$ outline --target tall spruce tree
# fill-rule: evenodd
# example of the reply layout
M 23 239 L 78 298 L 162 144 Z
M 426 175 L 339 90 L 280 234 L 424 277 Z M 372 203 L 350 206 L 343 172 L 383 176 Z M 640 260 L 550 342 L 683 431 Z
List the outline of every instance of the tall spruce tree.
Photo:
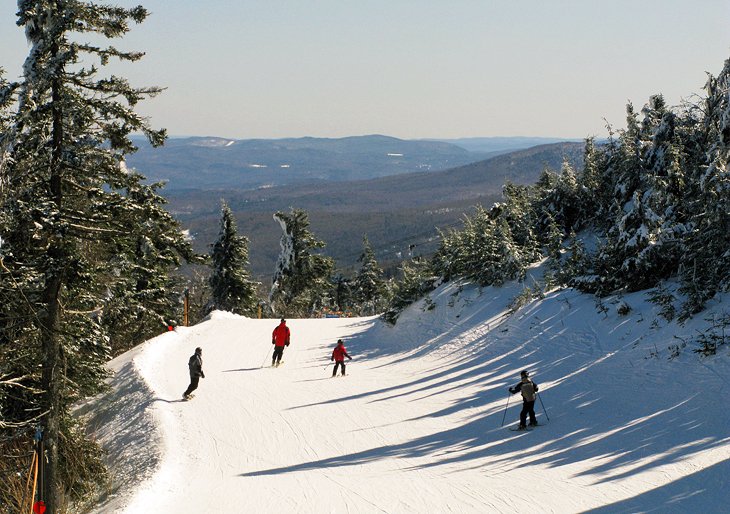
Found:
M 325 247 L 325 243 L 314 236 L 310 229 L 310 224 L 307 213 L 300 209 L 292 209 L 289 214 L 281 212 L 275 213 L 274 218 L 281 226 L 283 233 L 280 241 L 281 251 L 276 267 L 270 297 L 271 306 L 276 315 L 292 315 L 307 316 L 329 303 L 330 279 L 334 269 L 334 261 L 330 258 L 313 252 Z
M 101 322 L 110 339 L 112 355 L 116 355 L 163 331 L 181 315 L 181 296 L 184 288 L 182 277 L 169 273 L 180 266 L 182 257 L 188 262 L 202 263 L 202 257 L 193 254 L 190 243 L 182 232 L 178 222 L 163 208 L 166 202 L 157 192 L 161 184 L 149 185 L 131 182 L 124 193 L 137 206 L 124 213 L 120 213 L 120 220 L 130 229 L 127 237 L 114 239 L 108 247 L 107 268 L 99 270 L 100 277 L 107 284 L 108 290 L 102 312 Z
M 696 178 L 699 185 L 697 207 L 692 211 L 692 229 L 687 238 L 682 259 L 683 292 L 688 294 L 687 313 L 692 314 L 702 309 L 706 301 L 719 291 L 730 289 L 730 202 L 730 59 L 727 59 L 718 77 L 709 77 L 705 86 L 707 96 L 703 106 L 704 116 L 701 123 L 701 130 L 705 153 L 699 164 Z
M 110 355 L 109 338 L 102 322 L 105 307 L 121 282 L 129 283 L 129 270 L 146 262 L 155 252 L 189 251 L 187 244 L 165 214 L 154 190 L 142 185 L 143 176 L 124 167 L 124 155 L 136 149 L 128 136 L 133 132 L 143 132 L 154 146 L 163 143 L 164 132 L 150 129 L 145 119 L 133 111 L 139 100 L 158 94 L 159 88 L 132 88 L 123 77 L 99 77 L 99 69 L 111 60 L 136 61 L 144 54 L 78 42 L 90 33 L 96 39 L 121 37 L 129 31 L 130 23 L 141 23 L 148 15 L 142 7 L 127 9 L 78 0 L 19 0 L 18 25 L 24 28 L 31 47 L 23 69 L 23 79 L 17 87 L 6 85 L 0 93 L 0 99 L 6 99 L 11 86 L 18 92 L 11 123 L 0 139 L 0 180 L 4 189 L 1 199 L 3 284 L 11 284 L 16 301 L 13 319 L 0 319 L 0 341 L 5 347 L 0 355 L 19 355 L 18 363 L 11 361 L 10 375 L 24 386 L 23 393 L 3 405 L 2 417 L 20 424 L 39 421 L 44 428 L 46 473 L 42 493 L 49 512 L 56 512 L 80 490 L 64 464 L 77 447 L 69 408 L 77 399 L 100 390 L 105 374 L 103 365 Z M 147 282 L 153 290 L 160 286 Z
M 383 272 L 378 264 L 367 236 L 363 236 L 363 251 L 358 260 L 362 264 L 356 275 L 354 281 L 355 290 L 354 295 L 359 308 L 360 314 L 369 315 L 375 315 L 384 305 L 385 283 L 383 279 Z
M 216 309 L 229 311 L 239 315 L 253 316 L 256 312 L 257 307 L 256 284 L 251 278 L 248 268 L 249 264 L 248 251 L 248 239 L 244 236 L 238 235 L 235 218 L 229 206 L 223 202 L 219 235 L 213 247 L 212 254 L 212 273 L 210 277 L 210 283 L 212 294 L 209 310 Z

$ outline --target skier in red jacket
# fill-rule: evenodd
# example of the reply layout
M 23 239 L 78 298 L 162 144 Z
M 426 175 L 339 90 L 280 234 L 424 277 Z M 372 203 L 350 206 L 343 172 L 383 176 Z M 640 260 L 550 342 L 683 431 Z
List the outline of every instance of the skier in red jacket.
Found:
M 281 363 L 285 346 L 289 346 L 290 342 L 290 331 L 286 324 L 286 320 L 282 318 L 279 325 L 274 330 L 272 334 L 272 344 L 275 346 L 272 358 L 272 367 L 277 366 Z
M 332 377 L 335 377 L 339 366 L 341 366 L 341 375 L 344 376 L 345 374 L 345 367 L 344 358 L 346 357 L 350 360 L 352 359 L 347 352 L 343 341 L 339 339 L 335 348 L 332 354 L 331 361 L 335 361 L 335 366 L 333 372 Z

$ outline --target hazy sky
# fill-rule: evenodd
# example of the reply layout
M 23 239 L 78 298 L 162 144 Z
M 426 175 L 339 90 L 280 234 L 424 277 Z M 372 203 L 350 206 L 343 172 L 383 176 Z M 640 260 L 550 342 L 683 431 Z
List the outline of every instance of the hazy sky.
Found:
M 624 126 L 624 106 L 629 100 L 640 108 L 651 94 L 662 93 L 671 105 L 700 92 L 707 72 L 718 74 L 730 53 L 730 0 L 714 0 L 420 0 L 120 0 L 112 3 L 125 6 L 143 4 L 153 15 L 115 45 L 124 49 L 145 51 L 148 55 L 141 62 L 112 69 L 138 86 L 157 85 L 169 88 L 161 97 L 144 102 L 138 111 L 150 116 L 153 127 L 166 127 L 172 135 L 214 135 L 233 138 L 317 136 L 332 137 L 378 133 L 404 138 L 448 138 L 482 136 L 533 136 L 580 137 L 605 134 L 605 119 L 615 126 Z M 0 0 L 0 63 L 9 78 L 17 78 L 28 49 L 23 33 L 15 24 L 16 1 Z

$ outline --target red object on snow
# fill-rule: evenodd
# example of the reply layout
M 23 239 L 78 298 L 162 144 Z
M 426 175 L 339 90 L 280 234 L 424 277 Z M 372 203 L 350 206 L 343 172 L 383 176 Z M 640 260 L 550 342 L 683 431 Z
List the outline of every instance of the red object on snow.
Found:
M 168 325 L 168 331 L 173 331 L 174 329 L 175 328 L 171 325 Z
M 285 322 L 281 322 L 274 330 L 272 334 L 272 339 L 275 343 L 275 346 L 279 346 L 282 347 L 289 343 L 290 339 L 290 331 Z
M 34 514 L 44 514 L 46 511 L 46 507 L 44 502 L 42 501 L 36 501 L 33 506 L 33 510 Z
M 345 356 L 347 356 L 346 348 L 342 344 L 338 344 L 333 351 L 332 357 L 333 357 L 335 361 L 339 362 L 344 361 Z

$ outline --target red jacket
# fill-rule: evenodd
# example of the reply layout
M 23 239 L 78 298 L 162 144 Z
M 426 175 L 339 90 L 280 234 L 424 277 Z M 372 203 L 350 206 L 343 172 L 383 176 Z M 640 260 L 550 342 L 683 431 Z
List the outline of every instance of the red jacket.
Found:
M 274 330 L 272 334 L 272 343 L 280 347 L 284 346 L 289 344 L 290 340 L 290 330 L 283 321 Z
M 332 359 L 336 361 L 340 362 L 344 361 L 345 356 L 349 359 L 351 358 L 347 353 L 344 345 L 340 345 L 338 344 L 333 351 L 332 355 Z

